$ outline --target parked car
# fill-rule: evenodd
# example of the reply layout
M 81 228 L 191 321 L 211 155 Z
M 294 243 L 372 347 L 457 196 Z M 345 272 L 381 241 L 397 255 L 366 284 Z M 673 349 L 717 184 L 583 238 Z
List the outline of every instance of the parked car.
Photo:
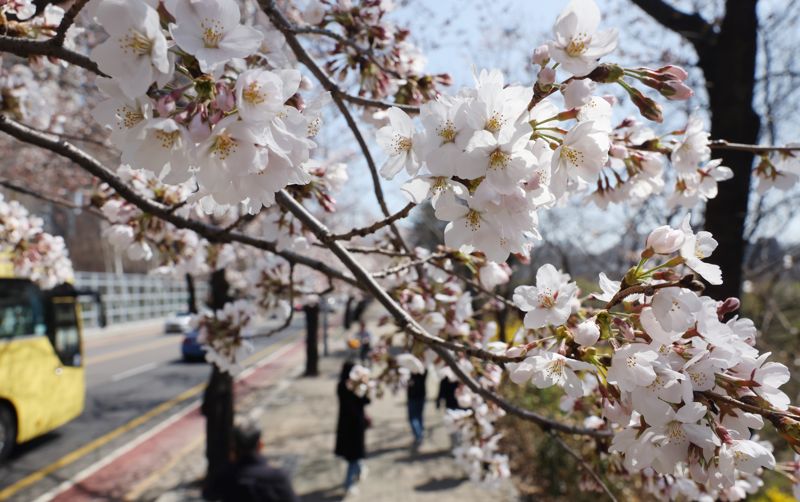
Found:
M 188 312 L 179 312 L 167 318 L 164 327 L 165 333 L 187 333 L 190 329 L 192 315 Z
M 184 361 L 200 361 L 205 359 L 205 348 L 198 340 L 199 330 L 193 329 L 186 333 L 182 341 L 181 348 L 182 356 Z

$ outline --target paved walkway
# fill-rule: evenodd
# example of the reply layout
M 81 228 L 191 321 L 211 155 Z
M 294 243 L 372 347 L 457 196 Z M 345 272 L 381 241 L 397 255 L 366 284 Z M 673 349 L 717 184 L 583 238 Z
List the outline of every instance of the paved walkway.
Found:
M 336 383 L 345 353 L 344 339 L 334 338 L 331 345 L 336 355 L 321 359 L 321 376 L 314 378 L 300 377 L 300 361 L 282 378 L 259 384 L 239 404 L 239 413 L 248 413 L 263 424 L 265 453 L 273 464 L 281 466 L 290 472 L 295 489 L 304 501 L 340 501 L 344 494 L 341 485 L 346 464 L 332 455 L 337 415 Z M 431 399 L 426 406 L 425 417 L 429 436 L 417 455 L 410 454 L 411 433 L 406 418 L 404 391 L 395 396 L 389 395 L 375 401 L 367 408 L 374 425 L 367 433 L 368 457 L 365 463 L 369 470 L 368 477 L 360 483 L 360 494 L 346 500 L 381 501 L 416 501 L 501 502 L 514 500 L 510 485 L 492 492 L 469 482 L 453 461 L 449 451 L 449 437 L 443 425 L 441 412 L 434 407 Z M 187 449 L 170 462 L 170 468 L 137 493 L 137 499 L 164 502 L 199 500 L 199 482 L 206 470 L 202 442 L 187 442 Z M 429 396 L 434 396 L 437 385 L 432 375 L 428 378 Z

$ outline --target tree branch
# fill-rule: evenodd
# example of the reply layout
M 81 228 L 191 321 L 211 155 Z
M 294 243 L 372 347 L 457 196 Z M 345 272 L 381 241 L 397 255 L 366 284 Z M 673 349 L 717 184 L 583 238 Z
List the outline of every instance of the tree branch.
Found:
M 210 241 L 223 243 L 238 242 L 276 254 L 289 262 L 306 266 L 326 275 L 358 287 L 358 283 L 352 278 L 322 262 L 303 255 L 288 251 L 277 251 L 275 243 L 238 233 L 226 232 L 222 228 L 199 221 L 183 218 L 175 214 L 172 208 L 142 197 L 106 167 L 89 154 L 69 143 L 55 136 L 39 132 L 10 119 L 4 115 L 0 115 L 0 130 L 21 141 L 48 150 L 72 161 L 94 176 L 105 182 L 122 197 L 146 213 L 153 215 L 178 227 L 191 230 Z
M 71 7 L 67 11 L 64 15 L 54 37 L 47 42 L 57 46 L 63 46 L 67 31 L 73 24 L 78 14 L 90 0 L 75 0 Z
M 348 94 L 338 87 L 318 65 L 303 47 L 295 35 L 298 28 L 288 21 L 275 4 L 274 0 L 258 0 L 259 5 L 277 29 L 282 32 L 298 60 L 310 70 L 326 90 L 330 92 L 332 97 L 351 102 L 362 106 L 384 109 L 396 107 L 413 114 L 419 113 L 419 107 L 396 103 L 391 103 L 368 99 Z
M 630 0 L 639 7 L 660 24 L 666 28 L 681 35 L 689 41 L 697 48 L 708 43 L 708 37 L 711 33 L 712 27 L 702 16 L 697 13 L 689 14 L 681 11 L 670 5 L 663 0 Z
M 396 221 L 405 218 L 416 205 L 415 203 L 410 202 L 402 209 L 386 218 L 366 227 L 355 228 L 345 233 L 332 235 L 335 240 L 349 240 L 355 237 L 364 237 L 372 234 L 384 227 L 392 224 Z
M 36 56 L 42 56 L 59 59 L 88 70 L 100 76 L 107 77 L 107 75 L 100 71 L 96 63 L 86 56 L 65 48 L 63 46 L 54 44 L 49 40 L 37 41 L 19 37 L 0 36 L 0 52 L 7 52 L 24 58 Z
M 284 190 L 276 193 L 276 201 L 286 210 L 294 215 L 322 242 L 335 254 L 360 284 L 378 300 L 394 319 L 397 326 L 408 333 L 415 339 L 431 347 L 466 385 L 485 399 L 494 402 L 506 411 L 538 424 L 546 430 L 558 430 L 563 432 L 600 437 L 610 436 L 611 431 L 607 430 L 601 431 L 570 426 L 516 406 L 483 387 L 462 370 L 449 351 L 459 352 L 484 360 L 498 363 L 522 361 L 523 357 L 514 357 L 500 356 L 479 348 L 455 343 L 430 334 L 395 301 L 339 242 L 335 240 L 327 228 Z

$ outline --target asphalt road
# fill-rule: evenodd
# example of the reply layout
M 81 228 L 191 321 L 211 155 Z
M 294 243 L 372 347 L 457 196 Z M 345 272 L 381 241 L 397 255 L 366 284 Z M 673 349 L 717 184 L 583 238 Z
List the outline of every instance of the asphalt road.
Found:
M 32 500 L 67 480 L 172 414 L 200 398 L 202 393 L 198 387 L 209 379 L 210 366 L 204 362 L 184 362 L 181 357 L 180 348 L 183 336 L 179 334 L 165 334 L 161 322 L 136 325 L 134 329 L 116 329 L 113 335 L 87 338 L 84 345 L 86 385 L 86 406 L 81 416 L 59 429 L 19 446 L 6 463 L 0 466 L 0 501 L 3 488 L 24 486 L 11 496 L 9 500 Z M 255 354 L 269 346 L 297 336 L 303 321 L 296 318 L 292 327 L 272 337 L 254 339 Z M 108 435 L 149 412 L 148 419 L 106 441 Z M 155 414 L 151 410 L 182 395 L 176 403 L 165 406 L 163 411 Z M 55 470 L 53 465 L 66 457 L 71 460 Z

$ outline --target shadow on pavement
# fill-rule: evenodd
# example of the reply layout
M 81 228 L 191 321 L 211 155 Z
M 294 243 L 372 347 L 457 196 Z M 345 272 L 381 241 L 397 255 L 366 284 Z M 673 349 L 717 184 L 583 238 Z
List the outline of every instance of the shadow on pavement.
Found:
M 395 462 L 403 463 L 407 463 L 422 462 L 451 455 L 450 450 L 445 449 L 443 450 L 413 454 L 402 458 L 398 458 Z
M 303 494 L 300 495 L 300 500 L 304 502 L 329 502 L 342 500 L 343 497 L 341 485 L 337 484 L 337 485 Z
M 442 478 L 440 479 L 434 479 L 414 487 L 414 491 L 425 492 L 430 492 L 454 489 L 466 481 L 464 478 Z

